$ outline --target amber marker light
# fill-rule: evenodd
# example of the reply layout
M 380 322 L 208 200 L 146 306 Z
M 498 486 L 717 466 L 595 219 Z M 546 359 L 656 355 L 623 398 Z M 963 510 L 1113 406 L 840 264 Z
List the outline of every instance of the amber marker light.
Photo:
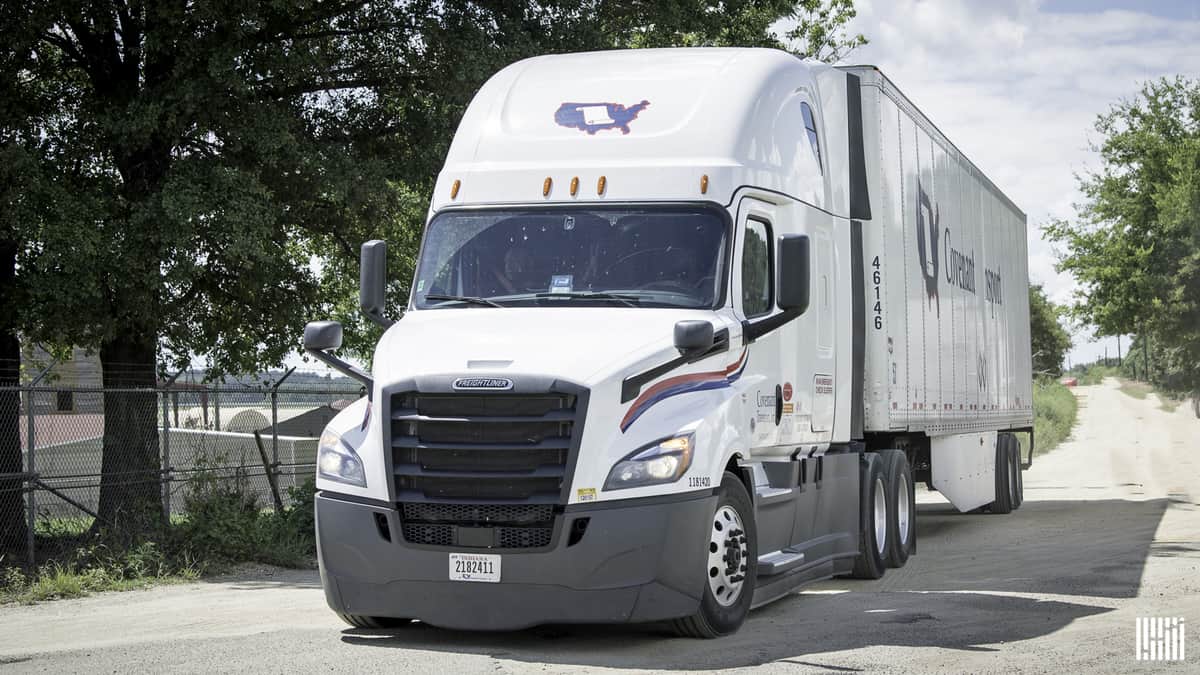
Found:
M 606 185 L 607 181 L 605 176 L 600 176 L 598 180 L 597 187 L 597 194 L 601 196 L 605 193 L 606 189 Z
M 706 194 L 708 189 L 709 182 L 709 178 L 706 174 L 702 176 L 700 182 L 700 189 L 702 194 Z
M 573 177 L 570 183 L 570 195 L 574 198 L 577 194 L 579 186 L 579 177 Z
M 451 187 L 450 193 L 451 199 L 455 199 L 459 192 L 461 185 L 461 180 L 455 179 Z
M 543 187 L 543 196 L 548 197 L 550 193 L 552 185 L 552 180 L 549 176 L 544 180 Z

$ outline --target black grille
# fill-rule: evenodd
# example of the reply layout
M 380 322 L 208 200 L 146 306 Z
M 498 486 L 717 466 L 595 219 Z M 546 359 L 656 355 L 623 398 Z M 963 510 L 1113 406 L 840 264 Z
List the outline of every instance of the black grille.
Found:
M 482 523 L 502 523 L 506 524 L 548 522 L 553 520 L 553 507 L 549 505 L 485 504 L 409 503 L 404 503 L 401 508 L 405 520 L 424 521 L 440 521 Z
M 493 545 L 500 548 L 539 548 L 550 545 L 553 532 L 553 527 L 491 527 Z M 406 541 L 423 545 L 466 548 L 474 545 L 459 543 L 456 536 L 461 528 L 447 524 L 434 524 L 404 523 L 403 532 Z
M 454 545 L 453 535 L 454 529 L 452 525 L 436 524 L 422 524 L 405 522 L 402 529 L 405 540 L 415 543 L 437 546 L 450 546 Z
M 392 458 L 404 538 L 410 542 L 424 545 L 487 548 L 535 548 L 549 546 L 569 474 L 570 451 L 577 432 L 577 415 L 582 415 L 577 395 L 565 393 L 537 394 L 431 394 L 407 392 L 393 395 L 390 400 Z
M 391 396 L 391 422 L 393 461 L 397 494 L 402 502 L 463 500 L 472 502 L 511 501 L 548 504 L 561 503 L 569 456 L 576 428 L 577 398 L 574 394 L 429 394 L 408 392 Z

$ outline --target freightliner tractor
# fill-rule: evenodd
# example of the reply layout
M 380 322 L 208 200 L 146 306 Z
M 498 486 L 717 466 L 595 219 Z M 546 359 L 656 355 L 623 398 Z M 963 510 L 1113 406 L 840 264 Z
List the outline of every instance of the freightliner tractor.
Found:
M 1010 512 L 1022 502 L 1020 432 L 1033 438 L 1025 215 L 875 67 L 837 68 L 764 49 L 664 49 L 554 55 L 524 60 L 504 68 L 482 86 L 462 118 L 437 182 L 403 318 L 387 316 L 384 241 L 367 242 L 362 248 L 361 305 L 368 318 L 386 327 L 367 373 L 337 356 L 343 328 L 329 320 L 308 324 L 305 350 L 364 383 L 368 395 L 337 414 L 319 441 L 316 512 L 321 577 L 328 605 L 354 627 L 392 627 L 415 621 L 456 629 L 515 629 L 545 623 L 664 622 L 685 636 L 714 637 L 736 632 L 751 610 L 815 581 L 841 575 L 872 580 L 905 563 L 916 547 L 915 482 L 925 483 L 962 511 Z

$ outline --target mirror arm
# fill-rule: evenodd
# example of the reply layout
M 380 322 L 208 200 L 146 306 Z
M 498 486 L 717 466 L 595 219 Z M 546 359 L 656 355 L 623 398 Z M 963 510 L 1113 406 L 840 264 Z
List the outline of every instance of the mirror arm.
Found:
M 364 311 L 363 314 L 371 321 L 380 326 L 386 330 L 396 322 L 378 313 Z
M 358 381 L 367 387 L 369 399 L 373 391 L 373 378 L 369 374 L 362 370 L 337 357 L 330 352 L 324 350 L 306 349 L 306 352 L 332 368 Z
M 789 309 L 756 321 L 743 321 L 743 343 L 748 344 L 800 317 L 805 312 L 800 309 Z

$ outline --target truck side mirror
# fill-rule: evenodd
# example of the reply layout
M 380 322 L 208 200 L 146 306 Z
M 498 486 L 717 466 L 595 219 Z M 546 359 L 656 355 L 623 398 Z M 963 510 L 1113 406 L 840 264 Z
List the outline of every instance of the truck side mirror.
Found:
M 777 303 L 780 309 L 793 312 L 798 315 L 805 313 L 810 301 L 810 278 L 811 270 L 810 241 L 808 235 L 782 235 L 778 242 L 778 299 Z
M 674 345 L 683 354 L 705 352 L 714 345 L 714 329 L 711 322 L 703 320 L 684 320 L 676 323 L 674 327 Z
M 339 321 L 314 321 L 307 324 L 304 329 L 303 340 L 304 349 L 310 351 L 322 351 L 339 349 L 343 341 L 343 328 Z
M 360 309 L 370 320 L 385 328 L 389 327 L 393 322 L 384 316 L 386 283 L 386 242 L 379 240 L 372 240 L 362 244 L 360 258 Z
M 373 394 L 373 379 L 370 375 L 359 368 L 333 355 L 331 351 L 341 347 L 343 340 L 343 328 L 340 322 L 334 321 L 316 321 L 306 324 L 303 337 L 303 347 L 309 354 L 338 371 L 362 383 L 367 388 L 368 398 Z

